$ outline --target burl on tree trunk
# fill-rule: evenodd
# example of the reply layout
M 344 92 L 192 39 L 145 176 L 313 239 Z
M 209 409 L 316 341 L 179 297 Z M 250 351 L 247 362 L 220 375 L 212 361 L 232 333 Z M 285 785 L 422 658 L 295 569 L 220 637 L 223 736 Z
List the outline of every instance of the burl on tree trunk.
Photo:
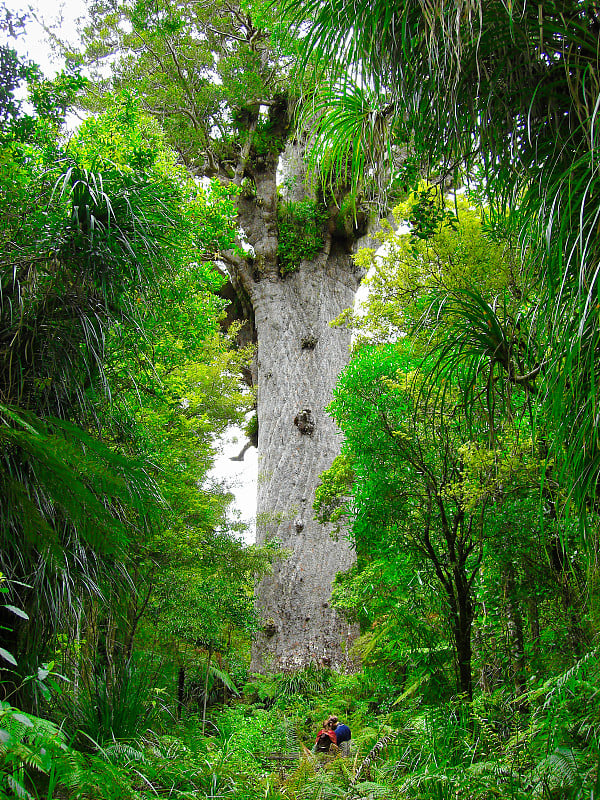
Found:
M 264 625 L 254 645 L 252 667 L 254 671 L 298 669 L 312 662 L 340 669 L 349 666 L 348 646 L 356 635 L 355 628 L 342 620 L 331 606 L 331 588 L 336 572 L 350 568 L 355 556 L 345 539 L 333 540 L 328 527 L 315 522 L 312 505 L 319 477 L 339 452 L 342 437 L 326 411 L 339 373 L 349 360 L 350 334 L 346 329 L 329 327 L 329 322 L 352 304 L 361 278 L 349 252 L 353 232 L 336 228 L 333 207 L 323 225 L 323 249 L 316 257 L 303 261 L 282 277 L 277 255 L 278 242 L 276 173 L 279 153 L 256 156 L 249 152 L 243 175 L 252 181 L 252 192 L 244 192 L 239 202 L 240 223 L 254 251 L 253 258 L 230 257 L 233 283 L 251 310 L 258 347 L 256 367 L 259 459 L 257 525 L 258 544 L 277 538 L 290 553 L 289 557 L 276 563 L 273 574 L 264 578 L 256 590 L 257 603 Z M 304 180 L 301 172 L 294 183 L 296 196 Z

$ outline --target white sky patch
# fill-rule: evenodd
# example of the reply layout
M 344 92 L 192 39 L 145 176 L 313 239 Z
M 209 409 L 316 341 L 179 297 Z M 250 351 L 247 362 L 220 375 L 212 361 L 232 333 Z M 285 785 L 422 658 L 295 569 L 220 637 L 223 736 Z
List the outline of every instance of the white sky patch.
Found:
M 247 442 L 247 438 L 241 429 L 232 427 L 218 443 L 217 448 L 217 455 L 214 466 L 208 476 L 219 482 L 224 482 L 226 486 L 234 494 L 233 513 L 239 515 L 239 520 L 249 526 L 243 537 L 247 543 L 251 544 L 255 542 L 256 530 L 255 525 L 256 519 L 258 456 L 256 447 L 250 447 L 246 450 L 243 460 L 234 462 L 230 459 L 237 457 Z
M 68 4 L 58 0 L 33 0 L 25 7 L 17 0 L 6 0 L 6 5 L 9 10 L 20 14 L 27 13 L 25 33 L 16 40 L 11 41 L 11 45 L 21 55 L 30 59 L 39 65 L 45 77 L 53 77 L 64 67 L 64 60 L 53 48 L 48 39 L 48 35 L 44 29 L 44 25 L 55 32 L 61 40 L 74 44 L 79 41 L 78 27 L 87 17 L 87 9 L 84 0 L 71 0 Z

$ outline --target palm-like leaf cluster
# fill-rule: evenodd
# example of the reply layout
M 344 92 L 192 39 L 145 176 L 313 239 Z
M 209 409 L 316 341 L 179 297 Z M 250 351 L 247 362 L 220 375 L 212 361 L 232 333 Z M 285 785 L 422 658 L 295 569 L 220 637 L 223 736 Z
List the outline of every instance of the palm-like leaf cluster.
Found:
M 128 544 L 144 537 L 161 498 L 146 469 L 107 445 L 116 431 L 124 438 L 123 426 L 111 416 L 109 376 L 107 372 L 107 342 L 113 329 L 135 330 L 140 341 L 146 337 L 140 311 L 145 297 L 165 272 L 193 253 L 198 256 L 183 209 L 194 196 L 155 132 L 131 106 L 117 104 L 111 115 L 89 125 L 67 147 L 44 141 L 44 128 L 25 142 L 16 141 L 4 149 L 8 167 L 0 184 L 4 202 L 0 271 L 0 522 L 1 568 L 20 607 L 27 608 L 31 622 L 27 627 L 8 619 L 1 631 L 9 652 L 39 653 L 57 626 L 79 617 L 91 598 L 106 598 L 128 579 L 125 564 Z
M 514 388 L 525 390 L 525 398 L 538 394 L 537 379 L 547 366 L 542 356 L 540 342 L 531 334 L 526 316 L 520 313 L 512 314 L 506 299 L 490 305 L 477 289 L 464 289 L 457 293 L 433 292 L 432 307 L 436 309 L 437 317 L 433 327 L 437 337 L 432 346 L 432 354 L 425 365 L 427 377 L 424 389 L 430 400 L 437 404 L 448 393 L 460 389 L 461 402 L 469 419 L 474 409 L 484 408 L 492 436 L 495 425 L 494 413 L 500 400 L 509 415 L 514 413 L 510 397 Z
M 492 210 L 502 216 L 509 214 L 520 234 L 527 265 L 538 282 L 536 306 L 529 309 L 537 320 L 537 351 L 544 363 L 541 397 L 553 423 L 557 454 L 565 451 L 565 473 L 580 500 L 594 492 L 600 461 L 596 405 L 600 333 L 598 321 L 598 222 L 600 218 L 597 154 L 600 55 L 597 45 L 600 20 L 592 2 L 507 3 L 464 0 L 411 0 L 402 4 L 312 0 L 291 0 L 283 4 L 302 40 L 305 64 L 318 62 L 331 77 L 333 89 L 327 89 L 327 110 L 319 99 L 314 107 L 319 118 L 317 154 L 329 150 L 343 176 L 347 171 L 348 154 L 352 153 L 353 185 L 359 189 L 378 163 L 386 192 L 405 185 L 408 169 L 390 170 L 389 150 L 409 148 L 408 174 L 417 166 L 441 182 L 461 172 L 464 180 L 480 180 Z M 375 123 L 386 109 L 387 139 Z M 355 99 L 358 94 L 366 101 L 357 112 Z M 488 345 L 477 350 L 477 358 L 484 358 Z M 347 143 L 345 150 L 338 144 L 342 133 Z M 326 173 L 331 173 L 331 163 L 324 160 Z M 490 363 L 499 360 L 496 349 Z

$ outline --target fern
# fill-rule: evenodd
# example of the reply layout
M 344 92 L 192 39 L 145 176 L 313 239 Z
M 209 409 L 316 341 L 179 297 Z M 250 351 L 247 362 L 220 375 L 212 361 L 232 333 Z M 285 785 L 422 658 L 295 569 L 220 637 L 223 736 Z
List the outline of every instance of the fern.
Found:
M 429 797 L 434 797 L 438 800 L 450 800 L 456 797 L 455 791 L 456 783 L 452 776 L 447 773 L 424 773 L 413 776 L 406 780 L 401 789 L 402 792 L 407 792 L 413 789 L 423 790 L 423 787 L 427 787 L 426 791 Z
M 10 774 L 6 776 L 6 784 L 12 791 L 16 796 L 25 800 L 34 800 L 33 796 L 27 791 L 20 780 Z
M 7 788 L 19 797 L 28 799 L 32 796 L 27 787 L 33 787 L 36 774 L 48 774 L 55 763 L 67 749 L 62 731 L 51 722 L 32 715 L 22 713 L 19 709 L 13 708 L 6 702 L 1 702 L 0 707 L 0 789 Z
M 380 757 L 384 749 L 397 738 L 399 731 L 391 731 L 390 733 L 380 738 L 362 761 L 351 782 L 352 787 L 360 780 L 362 774 L 368 770 L 372 763 Z
M 292 673 L 285 673 L 279 676 L 276 681 L 276 698 L 283 698 L 295 695 L 300 695 L 306 697 L 312 697 L 326 692 L 330 687 L 332 683 L 332 674 L 330 670 L 317 667 L 316 665 L 311 664 L 303 669 Z
M 297 800 L 339 800 L 340 794 L 340 787 L 334 783 L 325 771 L 319 771 L 313 778 L 308 780 L 296 793 Z
M 133 762 L 142 762 L 145 760 L 144 753 L 138 749 L 125 742 L 119 742 L 115 741 L 112 745 L 108 745 L 102 748 L 101 753 L 103 757 L 112 762 L 127 765 Z
M 577 758 L 573 750 L 565 748 L 557 748 L 556 750 L 537 764 L 530 774 L 528 782 L 534 797 L 544 796 L 552 793 L 559 789 L 563 792 L 563 798 L 566 790 L 579 788 L 583 782 L 583 767 L 581 756 Z
M 390 787 L 383 784 L 377 783 L 370 781 L 365 781 L 353 787 L 345 794 L 345 800 L 359 800 L 366 797 L 369 800 L 387 800 L 393 797 Z

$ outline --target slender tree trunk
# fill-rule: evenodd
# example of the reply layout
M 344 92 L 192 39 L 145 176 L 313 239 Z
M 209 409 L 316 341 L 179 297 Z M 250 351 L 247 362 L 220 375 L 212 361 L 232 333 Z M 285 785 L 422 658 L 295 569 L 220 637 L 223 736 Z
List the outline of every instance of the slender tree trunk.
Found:
M 185 678 L 185 669 L 182 665 L 178 670 L 177 693 L 177 718 L 179 721 L 182 717 L 182 713 L 184 702 Z
M 206 670 L 203 702 L 202 725 L 202 734 L 204 737 L 205 731 L 206 717 L 206 713 L 208 693 L 208 687 L 210 667 L 211 664 L 212 650 L 209 646 L 208 655 Z
M 472 649 L 471 638 L 472 614 L 467 613 L 465 608 L 463 607 L 460 612 L 457 626 L 455 628 L 455 636 L 458 664 L 459 690 L 462 694 L 466 695 L 468 699 L 472 699 Z
M 511 644 L 510 658 L 514 665 L 513 674 L 516 694 L 522 694 L 525 690 L 524 659 L 524 640 L 523 621 L 518 602 L 515 598 L 515 587 L 514 572 L 511 566 L 505 577 L 505 587 L 508 631 Z
M 452 611 L 453 631 L 455 641 L 458 666 L 458 684 L 459 692 L 465 695 L 468 699 L 472 699 L 472 628 L 474 612 L 470 589 L 463 565 L 457 565 L 454 571 L 453 581 L 455 594 L 455 603 Z

